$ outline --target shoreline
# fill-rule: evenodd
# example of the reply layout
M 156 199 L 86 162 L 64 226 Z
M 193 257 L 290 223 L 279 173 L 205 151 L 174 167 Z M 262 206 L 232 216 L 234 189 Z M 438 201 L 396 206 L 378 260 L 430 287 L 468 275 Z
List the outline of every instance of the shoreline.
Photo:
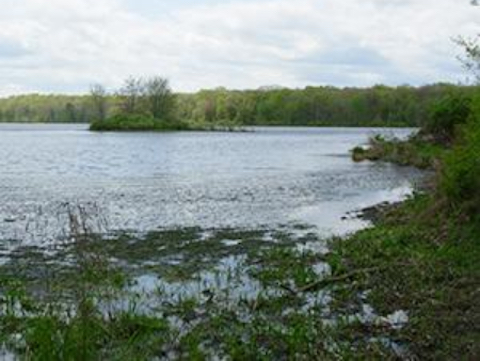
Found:
M 183 228 L 153 232 L 141 236 L 123 233 L 106 238 L 89 231 L 85 226 L 88 215 L 79 208 L 70 208 L 71 234 L 54 254 L 44 254 L 36 247 L 19 249 L 9 263 L 1 264 L 3 308 L 0 317 L 0 347 L 21 355 L 32 350 L 37 354 L 51 354 L 50 343 L 40 340 L 55 337 L 62 352 L 79 347 L 90 352 L 89 357 L 185 358 L 231 357 L 244 359 L 259 357 L 274 358 L 303 356 L 312 359 L 413 359 L 460 358 L 478 353 L 476 324 L 480 311 L 475 299 L 478 273 L 478 249 L 475 245 L 479 225 L 462 220 L 462 214 L 454 215 L 431 209 L 434 190 L 430 189 L 400 202 L 380 203 L 353 213 L 375 224 L 344 238 L 322 239 L 305 225 L 291 225 L 291 229 L 215 229 Z

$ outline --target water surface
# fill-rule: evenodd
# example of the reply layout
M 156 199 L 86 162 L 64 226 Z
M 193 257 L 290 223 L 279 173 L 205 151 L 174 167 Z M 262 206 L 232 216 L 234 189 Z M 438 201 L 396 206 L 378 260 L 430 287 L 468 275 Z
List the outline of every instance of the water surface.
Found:
M 163 227 L 198 226 L 203 228 L 276 226 L 294 223 L 314 224 L 322 234 L 341 233 L 361 227 L 363 223 L 358 220 L 341 220 L 346 212 L 391 199 L 397 199 L 410 192 L 412 183 L 421 178 L 421 173 L 411 168 L 379 163 L 353 163 L 348 150 L 367 141 L 369 136 L 380 133 L 404 137 L 411 133 L 411 129 L 386 130 L 369 128 L 255 128 L 254 132 L 91 133 L 82 125 L 30 125 L 0 124 L 0 238 L 37 242 L 42 238 L 53 236 L 60 227 L 59 207 L 66 202 L 98 205 L 110 229 L 150 230 Z

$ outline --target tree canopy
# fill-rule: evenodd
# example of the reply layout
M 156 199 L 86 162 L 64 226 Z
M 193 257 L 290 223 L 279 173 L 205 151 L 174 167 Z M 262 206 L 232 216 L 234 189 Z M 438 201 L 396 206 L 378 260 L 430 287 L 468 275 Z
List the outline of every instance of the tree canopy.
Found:
M 380 85 L 369 88 L 339 88 L 327 86 L 307 87 L 303 89 L 271 88 L 262 88 L 255 90 L 229 90 L 222 88 L 211 90 L 203 90 L 196 93 L 173 93 L 166 78 L 159 77 L 145 78 L 128 78 L 118 91 L 109 92 L 101 85 L 93 85 L 90 90 L 90 95 L 78 96 L 32 94 L 0 99 L 0 122 L 81 122 L 102 121 L 116 115 L 139 115 L 169 123 L 180 122 L 196 127 L 212 128 L 259 125 L 322 126 L 421 126 L 430 122 L 432 115 L 432 106 L 449 94 L 455 92 L 460 97 L 470 97 L 477 87 L 446 84 L 436 84 L 419 87 L 404 86 L 392 87 Z

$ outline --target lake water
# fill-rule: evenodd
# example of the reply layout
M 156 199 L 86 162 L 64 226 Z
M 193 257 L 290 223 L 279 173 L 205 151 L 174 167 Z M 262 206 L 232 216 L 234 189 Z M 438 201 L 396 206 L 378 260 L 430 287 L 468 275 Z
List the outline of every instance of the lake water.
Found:
M 197 226 L 204 228 L 276 226 L 299 223 L 314 225 L 321 234 L 344 233 L 365 225 L 359 219 L 341 220 L 347 212 L 388 200 L 397 200 L 410 192 L 412 184 L 421 178 L 421 172 L 407 167 L 399 167 L 382 163 L 355 163 L 350 160 L 349 150 L 368 141 L 369 136 L 379 133 L 404 137 L 411 133 L 410 129 L 387 130 L 367 128 L 358 129 L 334 128 L 257 128 L 252 132 L 110 133 L 91 133 L 82 125 L 30 125 L 0 124 L 0 239 L 18 239 L 34 243 L 55 235 L 62 226 L 61 208 L 66 204 L 86 204 L 97 209 L 106 220 L 107 228 L 145 231 L 164 227 Z

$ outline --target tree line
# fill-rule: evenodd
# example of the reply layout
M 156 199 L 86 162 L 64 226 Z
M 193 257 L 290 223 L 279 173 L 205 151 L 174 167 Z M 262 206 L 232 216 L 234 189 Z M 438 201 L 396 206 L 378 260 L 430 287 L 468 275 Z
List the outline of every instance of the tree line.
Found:
M 141 78 L 127 78 L 122 87 L 116 91 L 110 93 L 101 85 L 93 85 L 88 95 L 78 96 L 33 94 L 0 99 L 0 122 L 81 122 L 104 121 L 112 117 L 154 121 L 186 124 L 196 127 L 267 125 L 352 126 L 420 126 L 428 122 L 431 115 L 432 106 L 453 93 L 468 97 L 477 88 L 470 86 L 463 86 L 439 83 L 420 87 L 403 86 L 391 87 L 379 85 L 368 88 L 340 88 L 327 86 L 292 89 L 273 87 L 266 87 L 255 90 L 229 90 L 222 88 L 211 90 L 203 90 L 196 93 L 173 93 L 167 79 L 161 77 Z
M 180 117 L 197 122 L 216 123 L 230 123 L 242 125 L 285 125 L 298 126 L 302 125 L 319 126 L 420 126 L 429 120 L 432 106 L 451 93 L 459 93 L 467 95 L 473 93 L 473 87 L 459 86 L 448 84 L 436 84 L 420 87 L 401 86 L 397 87 L 377 86 L 365 88 L 307 87 L 303 89 L 293 89 L 271 88 L 243 91 L 231 91 L 224 89 L 201 91 L 195 94 L 178 95 L 178 112 Z
M 79 122 L 84 123 L 89 122 L 92 116 L 92 110 L 87 101 L 87 96 L 54 95 L 30 94 L 0 99 L 0 122 L 43 122 L 48 123 Z

